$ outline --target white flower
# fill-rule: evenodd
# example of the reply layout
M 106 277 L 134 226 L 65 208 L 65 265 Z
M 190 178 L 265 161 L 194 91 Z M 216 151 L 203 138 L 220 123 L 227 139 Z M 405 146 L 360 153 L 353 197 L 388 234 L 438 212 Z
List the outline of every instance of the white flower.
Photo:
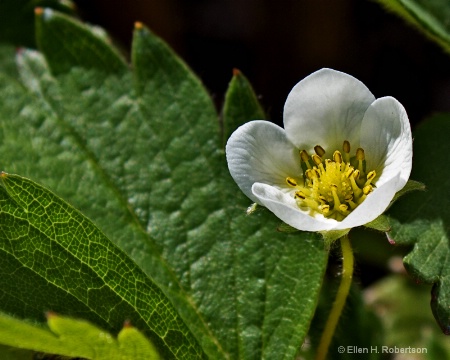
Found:
M 267 121 L 259 120 L 251 121 L 238 128 L 227 141 L 226 152 L 230 173 L 242 191 L 253 201 L 266 207 L 284 222 L 297 229 L 307 231 L 345 230 L 371 222 L 385 211 L 397 191 L 403 188 L 409 177 L 412 164 L 412 141 L 410 125 L 405 109 L 397 100 L 391 97 L 375 98 L 363 83 L 348 74 L 329 69 L 322 69 L 310 75 L 298 83 L 289 94 L 284 107 L 284 129 Z

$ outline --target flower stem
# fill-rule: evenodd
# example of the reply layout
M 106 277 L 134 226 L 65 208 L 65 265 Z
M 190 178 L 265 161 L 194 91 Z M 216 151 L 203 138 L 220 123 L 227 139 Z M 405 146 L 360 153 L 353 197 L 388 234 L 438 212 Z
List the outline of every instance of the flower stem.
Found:
M 344 235 L 340 240 L 342 255 L 342 278 L 337 293 L 336 298 L 334 302 L 329 316 L 326 323 L 324 331 L 321 338 L 316 356 L 316 360 L 323 360 L 325 359 L 339 319 L 345 304 L 350 288 L 353 276 L 354 260 L 352 248 L 348 236 Z

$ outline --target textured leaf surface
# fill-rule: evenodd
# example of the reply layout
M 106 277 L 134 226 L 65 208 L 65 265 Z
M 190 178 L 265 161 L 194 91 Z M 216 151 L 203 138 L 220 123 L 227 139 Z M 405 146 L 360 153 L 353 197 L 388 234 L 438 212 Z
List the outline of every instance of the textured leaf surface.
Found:
M 392 237 L 398 244 L 414 244 L 413 250 L 405 257 L 404 262 L 409 272 L 421 282 L 434 283 L 431 304 L 434 315 L 444 333 L 450 334 L 450 206 L 450 176 L 447 155 L 450 151 L 450 145 L 447 138 L 450 131 L 450 115 L 439 115 L 428 120 L 416 130 L 414 138 L 414 158 L 413 171 L 411 177 L 422 182 L 426 185 L 426 191 L 409 194 L 400 200 L 392 208 L 391 214 L 402 223 L 400 224 L 391 219 L 392 227 Z
M 0 338 L 3 343 L 23 349 L 30 349 L 38 352 L 97 360 L 127 360 L 140 359 L 159 360 L 160 357 L 152 343 L 134 327 L 126 326 L 121 330 L 116 338 L 104 330 L 97 327 L 86 321 L 59 316 L 52 314 L 48 316 L 48 328 L 31 324 L 0 314 Z
M 114 51 L 98 53 L 91 50 L 105 41 L 57 13 L 46 12 L 39 21 L 42 28 L 53 26 L 53 20 L 63 27 L 66 20 L 70 36 L 88 39 L 89 46 L 77 50 L 90 52 L 73 59 L 73 66 L 66 60 L 74 51 L 69 37 L 57 55 L 52 51 L 60 41 L 54 33 L 43 29 L 38 34 L 47 34 L 45 38 L 38 38 L 45 56 L 29 51 L 22 51 L 17 59 L 22 83 L 12 82 L 9 75 L 0 75 L 0 87 L 3 92 L 0 102 L 2 126 L 0 154 L 3 169 L 32 177 L 48 186 L 82 210 L 162 288 L 211 359 L 293 359 L 303 340 L 315 308 L 327 257 L 320 237 L 306 233 L 287 235 L 275 231 L 279 221 L 265 210 L 247 217 L 245 210 L 251 204 L 230 178 L 226 164 L 218 117 L 211 100 L 199 81 L 165 44 L 140 24 L 136 24 L 132 52 L 132 73 L 120 66 L 103 70 L 97 65 L 110 56 L 116 59 Z M 233 81 L 229 91 L 223 117 L 228 131 L 262 111 L 256 101 L 249 107 L 230 94 L 234 92 L 252 98 L 254 94 L 247 82 Z M 20 304 L 12 312 L 23 317 L 39 318 L 37 309 L 61 311 L 44 299 L 31 311 Z M 31 286 L 24 283 L 14 294 L 19 304 L 30 297 L 20 291 Z M 77 304 L 66 309 L 79 309 Z M 95 323 L 109 330 L 102 322 Z
M 431 39 L 441 45 L 446 52 L 450 52 L 450 24 L 448 20 L 450 17 L 450 2 L 446 0 L 376 0 L 381 4 L 406 20 L 421 31 Z
M 2 173 L 0 180 L 0 221 L 2 225 L 0 231 L 2 247 L 2 285 L 3 309 L 15 314 L 29 307 L 26 315 L 39 314 L 45 303 L 54 310 L 63 311 L 78 309 L 79 315 L 89 311 L 92 319 L 113 329 L 120 328 L 125 317 L 147 332 L 158 344 L 166 358 L 174 358 L 176 353 L 179 358 L 197 358 L 201 352 L 196 342 L 168 300 L 160 290 L 135 264 L 131 259 L 109 241 L 89 220 L 49 191 L 27 179 Z M 77 332 L 83 331 L 55 318 L 51 320 L 51 328 L 61 335 L 71 329 Z M 29 291 L 28 299 L 22 299 L 26 304 L 15 303 L 16 287 L 21 287 L 20 291 Z M 18 343 L 5 342 L 8 337 L 0 335 L 1 343 L 12 346 Z M 35 344 L 46 339 L 36 339 L 25 332 Z M 3 331 L 9 329 L 5 324 Z M 11 339 L 16 338 L 11 334 Z

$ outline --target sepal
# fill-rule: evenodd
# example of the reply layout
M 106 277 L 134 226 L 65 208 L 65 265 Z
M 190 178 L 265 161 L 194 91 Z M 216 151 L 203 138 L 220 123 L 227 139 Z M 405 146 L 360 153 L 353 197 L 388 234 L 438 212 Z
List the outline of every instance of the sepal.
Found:
M 364 225 L 365 227 L 379 231 L 384 232 L 389 232 L 391 229 L 391 227 L 388 216 L 384 215 L 381 215 L 377 217 L 377 218 L 370 222 Z
M 327 249 L 329 249 L 332 243 L 337 240 L 346 235 L 349 233 L 351 229 L 350 228 L 348 229 L 337 230 L 325 231 L 319 231 L 319 232 L 322 236 L 325 243 L 326 250 Z
M 408 180 L 408 181 L 403 188 L 396 193 L 394 197 L 391 201 L 388 208 L 389 209 L 394 203 L 396 201 L 402 196 L 407 193 L 413 191 L 417 191 L 417 190 L 421 191 L 425 191 L 426 190 L 426 186 L 422 183 L 417 181 L 412 180 Z

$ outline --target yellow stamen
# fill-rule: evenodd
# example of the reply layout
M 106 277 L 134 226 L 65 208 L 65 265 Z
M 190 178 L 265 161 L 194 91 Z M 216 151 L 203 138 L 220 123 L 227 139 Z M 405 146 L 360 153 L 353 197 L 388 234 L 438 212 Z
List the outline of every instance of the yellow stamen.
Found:
M 318 165 L 322 163 L 322 160 L 318 155 L 314 154 L 312 155 L 312 159 L 316 165 Z
M 298 186 L 297 185 L 297 181 L 294 178 L 290 177 L 288 177 L 286 178 L 286 182 L 289 186 L 294 187 Z
M 295 198 L 298 198 L 303 200 L 306 199 L 306 195 L 301 191 L 296 191 L 295 194 Z
M 334 208 L 337 209 L 341 204 L 338 196 L 337 193 L 338 188 L 337 185 L 333 184 L 331 184 L 331 189 L 334 202 Z
M 308 169 L 311 169 L 311 166 L 309 162 L 309 157 L 308 153 L 304 150 L 300 151 L 300 156 L 301 160 L 305 163 Z
M 362 148 L 358 148 L 356 152 L 356 159 L 359 161 L 365 160 L 365 153 L 363 149 Z
M 344 204 L 340 204 L 342 205 L 339 205 L 339 210 L 342 215 L 347 215 L 351 212 L 349 211 L 348 210 L 348 205 Z
M 365 159 L 365 154 L 363 149 L 362 148 L 358 148 L 356 154 L 356 158 L 358 161 L 358 169 L 360 172 L 360 173 L 364 174 L 364 167 L 363 162 Z
M 333 158 L 334 162 L 339 163 L 339 164 L 342 163 L 343 159 L 341 154 L 340 152 L 336 150 L 333 155 Z
M 343 149 L 344 153 L 349 154 L 350 152 L 350 145 L 349 141 L 345 140 L 343 143 Z
M 309 156 L 305 149 L 299 152 L 302 164 L 304 183 L 296 180 L 302 176 L 286 177 L 286 183 L 293 188 L 292 195 L 295 199 L 298 206 L 303 210 L 309 210 L 311 216 L 317 213 L 321 213 L 326 217 L 341 221 L 355 209 L 373 190 L 374 186 L 373 182 L 376 177 L 376 171 L 370 171 L 365 176 L 365 154 L 363 148 L 358 148 L 354 157 L 350 158 L 350 144 L 346 139 L 343 143 L 343 152 L 338 150 L 334 151 L 331 159 L 323 159 L 326 153 L 323 147 L 319 145 L 314 146 L 315 155 Z M 350 165 L 350 159 L 355 159 L 354 166 Z
M 367 179 L 364 185 L 366 186 L 371 184 L 372 180 L 376 177 L 376 173 L 373 169 L 373 171 L 370 171 L 367 175 Z
M 349 178 L 354 196 L 358 198 L 362 193 L 362 190 L 358 187 L 356 183 L 355 178 L 354 176 L 350 176 Z M 355 173 L 357 171 L 356 169 Z
M 326 205 L 322 205 L 321 207 L 321 210 L 324 215 L 328 214 L 330 211 L 330 206 L 325 204 Z
M 345 140 L 343 144 L 344 158 L 345 162 L 348 163 L 350 162 L 350 145 L 349 141 Z
M 320 145 L 316 145 L 314 148 L 315 151 L 318 156 L 322 158 L 325 153 L 325 150 Z

